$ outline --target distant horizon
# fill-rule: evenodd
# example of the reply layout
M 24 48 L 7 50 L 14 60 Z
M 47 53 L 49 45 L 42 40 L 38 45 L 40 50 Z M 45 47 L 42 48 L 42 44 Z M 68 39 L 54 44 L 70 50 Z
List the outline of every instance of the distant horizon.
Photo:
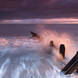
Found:
M 51 19 L 45 18 L 46 19 L 42 18 L 34 18 L 30 19 L 8 19 L 0 20 L 0 24 L 78 24 L 78 19 L 74 18 L 49 18 Z

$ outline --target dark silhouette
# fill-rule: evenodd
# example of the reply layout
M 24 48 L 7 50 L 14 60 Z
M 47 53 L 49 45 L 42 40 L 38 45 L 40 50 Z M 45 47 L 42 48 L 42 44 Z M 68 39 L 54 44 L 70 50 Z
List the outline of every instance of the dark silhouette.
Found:
M 57 50 L 57 48 L 52 40 L 51 39 L 49 46 L 52 47 L 56 48 Z
M 63 73 L 64 71 L 64 74 L 71 74 L 78 69 L 78 51 L 76 54 L 70 61 L 62 70 Z
M 60 55 L 61 54 L 64 59 L 65 57 L 65 48 L 64 44 L 61 44 L 59 50 Z
M 54 45 L 53 41 L 50 41 L 50 46 L 53 47 Z
M 30 34 L 31 32 L 32 37 L 40 39 L 40 36 L 36 33 L 31 31 Z
M 52 52 L 53 48 L 57 48 L 56 47 L 53 42 L 52 39 L 49 44 L 49 48 L 48 49 L 47 54 L 50 54 L 48 55 L 52 54 Z

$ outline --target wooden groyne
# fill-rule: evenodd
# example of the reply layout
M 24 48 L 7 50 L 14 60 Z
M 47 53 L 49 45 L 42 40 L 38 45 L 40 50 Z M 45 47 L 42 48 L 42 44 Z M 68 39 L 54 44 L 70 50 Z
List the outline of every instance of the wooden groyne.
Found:
M 78 71 L 78 51 L 76 54 L 69 62 L 62 70 L 63 73 L 64 71 L 64 74 L 71 74 L 76 71 Z

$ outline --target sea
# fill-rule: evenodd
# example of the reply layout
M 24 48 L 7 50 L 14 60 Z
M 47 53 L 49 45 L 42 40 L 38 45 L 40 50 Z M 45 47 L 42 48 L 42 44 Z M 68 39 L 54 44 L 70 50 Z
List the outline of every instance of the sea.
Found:
M 0 24 L 0 78 L 78 78 L 78 73 L 75 72 L 75 71 L 71 74 L 69 74 L 65 75 L 64 72 L 61 71 L 66 65 L 76 54 L 78 50 L 78 25 L 76 24 L 32 24 L 34 25 L 30 24 Z M 61 44 L 64 44 L 65 46 L 65 58 L 64 60 L 59 52 L 59 49 Z M 40 39 L 35 37 L 32 37 L 31 31 L 38 34 L 40 37 Z M 53 42 L 56 47 L 50 47 L 50 41 L 54 41 Z

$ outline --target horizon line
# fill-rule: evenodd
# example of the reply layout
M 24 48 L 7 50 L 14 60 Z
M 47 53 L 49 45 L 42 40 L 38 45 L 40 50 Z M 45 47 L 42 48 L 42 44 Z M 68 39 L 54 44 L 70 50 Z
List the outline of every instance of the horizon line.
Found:
M 57 18 L 47 19 L 36 18 L 32 19 L 12 19 L 8 20 L 10 19 L 0 20 L 0 24 L 78 24 L 78 19 L 74 18 Z

